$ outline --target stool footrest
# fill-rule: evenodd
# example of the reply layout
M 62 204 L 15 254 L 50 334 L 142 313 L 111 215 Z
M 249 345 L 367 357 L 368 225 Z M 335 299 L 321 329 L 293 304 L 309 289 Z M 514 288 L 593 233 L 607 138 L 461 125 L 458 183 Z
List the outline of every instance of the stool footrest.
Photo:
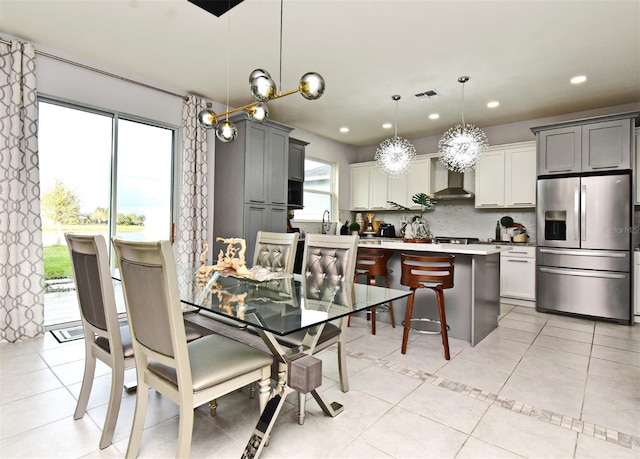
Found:
M 412 318 L 410 321 L 411 325 L 409 328 L 414 331 L 418 333 L 429 334 L 441 334 L 441 321 L 427 318 Z M 447 325 L 447 332 L 451 328 Z M 403 327 L 405 324 L 404 320 L 402 323 Z M 433 329 L 436 328 L 433 324 L 437 325 L 437 329 Z M 419 326 L 415 326 L 419 324 Z

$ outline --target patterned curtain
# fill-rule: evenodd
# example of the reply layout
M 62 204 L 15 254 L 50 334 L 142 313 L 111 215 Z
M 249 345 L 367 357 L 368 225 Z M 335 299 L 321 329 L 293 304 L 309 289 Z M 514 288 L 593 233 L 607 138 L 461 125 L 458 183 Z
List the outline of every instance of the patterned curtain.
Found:
M 204 100 L 196 96 L 190 96 L 183 104 L 183 168 L 182 187 L 177 235 L 176 253 L 177 263 L 182 266 L 195 266 L 199 261 L 199 256 L 208 237 L 208 215 L 207 200 L 208 190 L 207 183 L 208 179 L 207 152 L 207 131 L 199 127 L 197 123 L 197 117 L 199 112 L 206 107 Z M 179 279 L 181 288 L 190 285 L 189 279 Z
M 0 342 L 15 342 L 36 337 L 44 333 L 44 272 L 40 207 L 39 172 L 37 133 L 37 102 L 34 46 L 14 41 L 9 44 L 0 43 L 0 259 Z

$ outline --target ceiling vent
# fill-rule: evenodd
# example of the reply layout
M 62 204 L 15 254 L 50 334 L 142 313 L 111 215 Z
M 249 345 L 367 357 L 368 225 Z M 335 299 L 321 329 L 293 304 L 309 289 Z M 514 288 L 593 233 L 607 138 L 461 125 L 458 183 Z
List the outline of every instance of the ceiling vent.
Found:
M 432 99 L 440 96 L 439 95 L 435 90 L 429 90 L 427 91 L 416 94 L 415 95 L 416 98 L 421 99 Z

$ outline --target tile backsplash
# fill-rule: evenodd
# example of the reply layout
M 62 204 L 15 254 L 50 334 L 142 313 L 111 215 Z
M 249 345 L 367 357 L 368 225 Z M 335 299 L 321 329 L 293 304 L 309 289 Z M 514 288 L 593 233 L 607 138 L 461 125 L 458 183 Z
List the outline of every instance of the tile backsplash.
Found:
M 424 214 L 434 236 L 475 237 L 484 240 L 495 237 L 496 222 L 504 216 L 511 216 L 514 221 L 524 225 L 529 236 L 528 242 L 535 242 L 535 209 L 475 209 L 473 200 L 452 200 L 450 201 L 441 201 L 430 211 Z M 397 237 L 400 231 L 402 218 L 410 219 L 414 214 L 410 212 L 388 211 L 380 211 L 375 213 L 374 220 L 380 220 L 395 225 Z M 301 233 L 320 233 L 322 224 L 313 222 L 298 222 L 292 221 L 293 226 L 300 228 Z M 340 224 L 355 220 L 356 212 L 340 211 L 339 216 Z M 336 234 L 336 222 L 331 225 L 330 234 Z M 367 213 L 362 213 L 365 218 Z

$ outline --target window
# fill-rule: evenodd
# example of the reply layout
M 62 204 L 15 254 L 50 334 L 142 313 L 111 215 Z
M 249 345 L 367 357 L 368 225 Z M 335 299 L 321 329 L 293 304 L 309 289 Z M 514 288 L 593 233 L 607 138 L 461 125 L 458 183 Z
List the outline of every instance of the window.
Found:
M 322 221 L 325 210 L 329 210 L 332 216 L 334 215 L 333 209 L 335 208 L 336 198 L 335 187 L 336 179 L 335 166 L 331 163 L 317 159 L 309 158 L 305 158 L 305 178 L 303 187 L 304 203 L 304 209 L 295 210 L 295 219 L 303 221 Z
M 64 232 L 80 232 L 86 234 L 103 234 L 110 248 L 111 237 L 116 235 L 135 240 L 171 239 L 173 159 L 175 149 L 176 129 L 112 113 L 75 106 L 41 98 L 38 105 L 38 121 L 41 211 L 42 216 L 45 278 L 45 327 L 79 320 L 77 301 L 73 288 L 70 258 L 64 237 Z

